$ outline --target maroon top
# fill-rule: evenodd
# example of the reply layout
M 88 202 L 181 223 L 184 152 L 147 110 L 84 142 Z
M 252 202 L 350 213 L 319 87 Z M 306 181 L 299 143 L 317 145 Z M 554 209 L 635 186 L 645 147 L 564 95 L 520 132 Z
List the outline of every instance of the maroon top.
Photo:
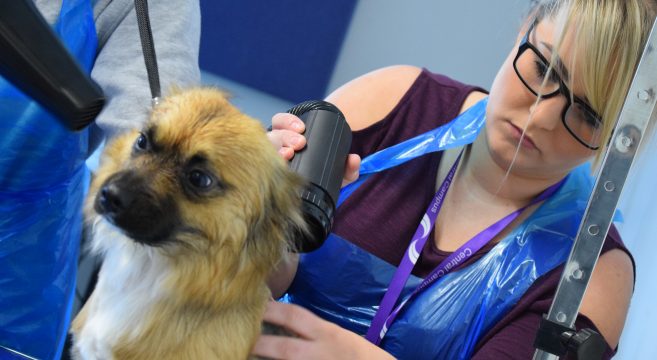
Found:
M 394 265 L 398 265 L 424 213 L 426 206 L 435 193 L 435 182 L 442 153 L 431 153 L 372 176 L 343 203 L 336 215 L 333 232 L 378 257 Z M 455 118 L 469 93 L 483 89 L 466 85 L 424 69 L 404 96 L 389 114 L 380 121 L 360 131 L 354 131 L 351 151 L 363 157 L 435 128 Z M 541 316 L 548 312 L 564 266 L 560 266 L 537 280 L 517 303 L 478 343 L 473 359 L 530 359 L 534 352 L 533 341 Z M 427 275 L 451 253 L 437 249 L 432 241 L 428 241 L 413 271 L 414 275 L 422 277 Z M 612 226 L 601 253 L 617 248 L 627 252 L 616 229 Z M 489 243 L 460 266 L 466 266 L 480 258 L 495 245 Z M 585 327 L 596 329 L 593 323 L 585 316 L 579 315 L 575 324 L 578 329 Z M 604 358 L 609 358 L 616 352 L 607 346 Z

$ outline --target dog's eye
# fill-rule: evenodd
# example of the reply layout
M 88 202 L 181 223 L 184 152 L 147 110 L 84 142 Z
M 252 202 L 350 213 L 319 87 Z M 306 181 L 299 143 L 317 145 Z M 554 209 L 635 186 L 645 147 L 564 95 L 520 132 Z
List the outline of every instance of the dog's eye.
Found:
M 188 173 L 188 179 L 191 185 L 197 188 L 203 189 L 207 189 L 213 184 L 213 180 L 210 176 L 203 172 L 199 170 L 193 170 Z
M 140 134 L 135 143 L 135 148 L 139 150 L 146 150 L 148 147 L 148 140 L 144 134 Z

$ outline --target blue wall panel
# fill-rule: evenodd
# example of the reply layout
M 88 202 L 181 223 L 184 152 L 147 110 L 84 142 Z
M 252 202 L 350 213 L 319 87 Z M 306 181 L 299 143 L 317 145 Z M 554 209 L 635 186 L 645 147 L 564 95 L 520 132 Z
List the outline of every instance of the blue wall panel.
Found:
M 256 0 L 201 0 L 202 30 L 200 60 L 201 68 L 217 75 L 239 82 L 293 102 L 324 97 L 357 0 L 318 0 L 278 1 Z

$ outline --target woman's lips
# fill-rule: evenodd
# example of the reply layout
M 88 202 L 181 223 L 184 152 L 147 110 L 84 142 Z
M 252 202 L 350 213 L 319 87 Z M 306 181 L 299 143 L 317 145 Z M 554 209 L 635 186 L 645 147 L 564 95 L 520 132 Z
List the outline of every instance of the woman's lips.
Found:
M 511 137 L 519 143 L 522 138 L 521 146 L 528 149 L 537 150 L 537 148 L 535 144 L 529 136 L 525 133 L 524 137 L 522 136 L 523 130 L 515 125 L 508 121 L 507 124 L 509 125 L 510 133 Z

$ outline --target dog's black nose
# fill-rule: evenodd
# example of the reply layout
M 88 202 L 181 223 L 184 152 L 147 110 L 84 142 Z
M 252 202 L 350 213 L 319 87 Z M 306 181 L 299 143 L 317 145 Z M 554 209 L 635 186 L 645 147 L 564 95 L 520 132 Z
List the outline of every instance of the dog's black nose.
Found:
M 133 192 L 131 191 L 123 191 L 117 186 L 115 182 L 110 181 L 101 188 L 99 195 L 99 204 L 104 213 L 120 213 L 130 206 L 134 199 Z

